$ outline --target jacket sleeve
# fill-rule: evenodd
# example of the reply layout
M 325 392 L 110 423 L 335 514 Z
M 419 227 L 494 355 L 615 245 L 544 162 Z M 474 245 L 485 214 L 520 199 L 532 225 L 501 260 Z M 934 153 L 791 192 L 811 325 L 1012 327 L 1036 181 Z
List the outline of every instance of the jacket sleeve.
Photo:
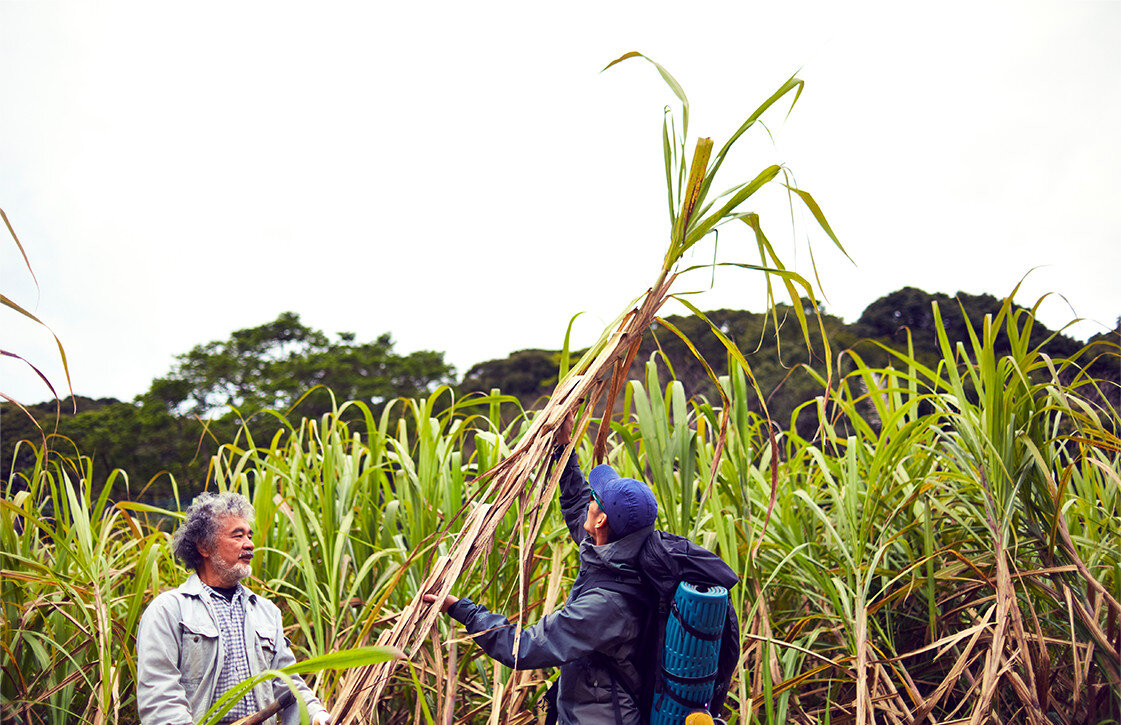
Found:
M 559 500 L 564 518 L 573 540 L 578 545 L 589 535 L 583 528 L 591 493 L 591 489 L 579 468 L 575 452 L 573 452 L 566 463 L 559 482 L 560 494 Z
M 159 596 L 151 603 L 142 615 L 137 636 L 137 704 L 140 720 L 143 725 L 189 725 L 194 722 L 185 691 L 182 685 L 179 664 L 180 637 L 178 612 L 173 597 Z
M 532 626 L 523 629 L 516 661 L 512 651 L 515 629 L 506 619 L 467 599 L 461 599 L 449 608 L 448 613 L 462 624 L 489 656 L 509 667 L 516 669 L 534 669 L 559 666 L 586 656 L 596 651 L 610 651 L 637 636 L 637 624 L 616 599 L 598 591 L 589 591 L 570 602 L 560 611 L 547 615 Z
M 295 663 L 296 659 L 284 634 L 281 615 L 278 609 L 271 608 L 270 615 L 275 621 L 276 648 L 272 666 L 273 669 L 281 669 Z M 324 706 L 300 675 L 293 675 L 292 679 L 299 695 L 306 702 L 309 720 L 313 720 L 318 713 L 327 711 Z M 300 723 L 299 705 L 294 703 L 284 710 L 281 714 L 282 722 L 286 725 L 295 725 Z M 288 686 L 284 680 L 278 678 L 272 681 L 273 696 L 275 700 L 288 691 Z M 262 707 L 268 703 L 258 703 Z

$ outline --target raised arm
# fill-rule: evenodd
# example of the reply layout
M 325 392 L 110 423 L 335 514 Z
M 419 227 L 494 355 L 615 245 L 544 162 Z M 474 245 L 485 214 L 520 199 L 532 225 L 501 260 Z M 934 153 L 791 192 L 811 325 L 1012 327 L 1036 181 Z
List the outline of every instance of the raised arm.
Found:
M 591 489 L 579 468 L 576 454 L 572 453 L 566 462 L 559 483 L 559 501 L 564 519 L 574 542 L 578 545 L 589 536 L 583 527 L 586 517 L 591 494 Z
M 565 522 L 575 543 L 579 545 L 588 535 L 582 526 L 586 518 L 591 491 L 579 468 L 576 454 L 573 452 L 564 463 L 564 467 L 559 482 L 559 500 Z M 558 447 L 553 456 L 558 456 L 563 453 L 563 449 L 570 441 L 575 422 L 575 413 L 573 412 L 564 420 L 557 434 Z

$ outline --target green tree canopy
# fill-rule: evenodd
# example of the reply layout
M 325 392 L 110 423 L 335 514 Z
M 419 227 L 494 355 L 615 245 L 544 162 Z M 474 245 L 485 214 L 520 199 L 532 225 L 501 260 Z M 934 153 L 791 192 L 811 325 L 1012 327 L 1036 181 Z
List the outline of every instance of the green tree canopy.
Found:
M 862 337 L 888 340 L 900 346 L 906 342 L 906 329 L 910 330 L 916 344 L 925 347 L 929 345 L 931 353 L 937 353 L 933 301 L 938 303 L 947 336 L 951 342 L 970 340 L 966 318 L 979 335 L 985 315 L 995 315 L 1003 302 L 990 294 L 974 295 L 960 291 L 952 297 L 942 293 L 928 293 L 915 287 L 905 287 L 880 298 L 868 305 L 853 327 L 853 332 Z M 1037 320 L 1032 329 L 1030 340 L 1031 346 L 1038 346 L 1054 334 L 1047 346 L 1049 352 L 1054 355 L 1070 356 L 1080 349 L 1080 343 L 1060 333 L 1054 333 Z M 996 342 L 996 353 L 1007 354 L 1010 350 L 1009 342 L 1002 331 L 998 331 Z M 1013 310 L 1024 310 L 1021 306 L 1013 304 Z
M 557 382 L 560 352 L 537 349 L 527 349 L 511 353 L 507 358 L 490 360 L 475 364 L 468 370 L 460 384 L 461 391 L 487 393 L 494 389 L 500 389 L 502 393 L 516 396 L 528 408 L 551 393 Z
M 455 369 L 445 361 L 441 352 L 421 351 L 403 355 L 396 354 L 391 336 L 387 332 L 371 342 L 356 343 L 354 333 L 338 333 L 333 340 L 325 333 L 303 324 L 296 313 L 284 312 L 275 320 L 260 326 L 234 331 L 227 340 L 209 342 L 177 357 L 177 364 L 167 376 L 155 380 L 144 398 L 160 402 L 178 412 L 204 416 L 234 405 L 247 415 L 263 408 L 286 409 L 317 385 L 331 389 L 339 400 L 360 400 L 376 405 L 394 397 L 423 395 L 437 385 L 451 382 Z M 313 396 L 316 408 L 326 408 L 325 396 Z

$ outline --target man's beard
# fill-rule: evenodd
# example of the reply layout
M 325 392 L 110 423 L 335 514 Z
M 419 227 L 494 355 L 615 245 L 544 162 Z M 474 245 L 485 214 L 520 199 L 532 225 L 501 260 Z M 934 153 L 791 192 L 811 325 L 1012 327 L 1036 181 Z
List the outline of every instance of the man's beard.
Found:
M 240 559 L 236 560 L 233 565 L 228 565 L 218 557 L 214 557 L 212 562 L 215 568 L 223 580 L 235 584 L 241 580 L 249 576 L 251 572 L 251 565 L 249 561 Z

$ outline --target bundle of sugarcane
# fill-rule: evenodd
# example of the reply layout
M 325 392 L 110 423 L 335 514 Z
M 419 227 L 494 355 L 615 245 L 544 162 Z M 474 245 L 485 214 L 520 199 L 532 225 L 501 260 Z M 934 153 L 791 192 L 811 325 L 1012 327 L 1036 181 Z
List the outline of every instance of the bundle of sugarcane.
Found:
M 655 283 L 606 329 L 599 339 L 563 377 L 543 409 L 537 413 L 521 441 L 506 459 L 479 477 L 489 483 L 479 501 L 465 504 L 465 518 L 447 555 L 438 558 L 410 604 L 399 614 L 393 627 L 379 636 L 376 644 L 397 647 L 411 657 L 417 652 L 439 616 L 439 606 L 423 604 L 422 595 L 433 594 L 441 602 L 459 577 L 493 546 L 498 523 L 515 503 L 520 503 L 530 526 L 520 528 L 522 560 L 519 570 L 519 612 L 525 609 L 530 552 L 544 522 L 547 506 L 558 484 L 561 466 L 545 467 L 559 441 L 557 434 L 566 418 L 580 412 L 573 441 L 577 441 L 586 430 L 598 407 L 603 406 L 593 454 L 602 461 L 614 405 L 646 331 L 655 321 L 681 337 L 692 350 L 692 345 L 673 325 L 657 316 L 679 275 L 697 267 L 681 269 L 679 263 L 685 253 L 720 224 L 733 220 L 743 221 L 753 229 L 760 253 L 760 264 L 731 264 L 767 274 L 769 303 L 771 299 L 770 274 L 779 277 L 790 296 L 807 344 L 810 336 L 799 287 L 816 309 L 812 286 L 801 276 L 785 268 L 763 233 L 756 213 L 738 211 L 741 204 L 783 172 L 781 165 L 769 165 L 752 180 L 737 185 L 708 201 L 711 184 L 732 145 L 775 103 L 794 90 L 793 108 L 804 82 L 792 76 L 748 118 L 714 156 L 711 138 L 698 138 L 691 162 L 686 164 L 689 105 L 681 85 L 660 65 L 651 61 L 682 104 L 682 131 L 679 137 L 668 113 L 662 125 L 671 225 L 670 245 Z M 395 661 L 351 671 L 331 709 L 341 725 L 367 720 L 396 667 Z M 812 196 L 786 182 L 787 188 L 801 199 L 830 238 L 840 245 Z M 710 328 L 724 344 L 731 356 L 750 373 L 742 352 L 712 323 Z M 608 68 L 624 60 L 644 56 L 633 51 L 608 64 Z M 454 521 L 447 524 L 438 536 L 450 536 Z M 703 319 L 704 315 L 686 300 L 677 298 Z M 563 454 L 567 457 L 575 443 L 569 442 Z M 519 636 L 515 636 L 514 653 L 518 651 Z

